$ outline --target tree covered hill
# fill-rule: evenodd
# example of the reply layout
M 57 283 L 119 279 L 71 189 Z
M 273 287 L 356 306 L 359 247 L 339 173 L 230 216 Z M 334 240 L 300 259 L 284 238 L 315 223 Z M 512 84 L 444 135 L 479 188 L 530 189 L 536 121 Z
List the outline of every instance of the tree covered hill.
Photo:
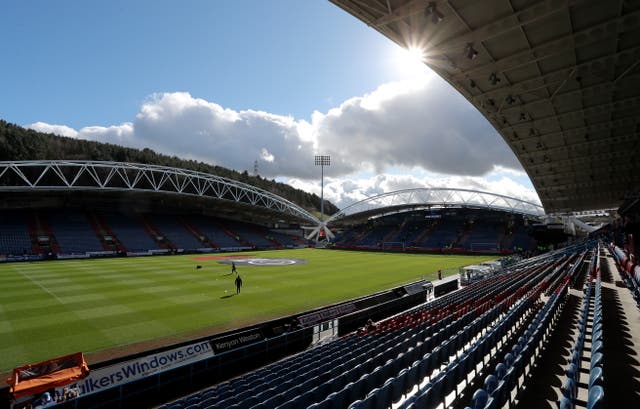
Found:
M 42 133 L 0 120 L 0 161 L 23 160 L 84 160 L 130 162 L 166 166 L 187 169 L 216 175 L 243 182 L 263 189 L 283 197 L 313 213 L 320 212 L 320 197 L 285 184 L 257 176 L 250 176 L 247 171 L 239 172 L 222 167 L 192 160 L 181 159 L 175 156 L 164 155 L 147 148 L 141 150 L 117 145 L 78 139 Z M 336 206 L 325 200 L 324 212 L 331 215 L 339 210 Z

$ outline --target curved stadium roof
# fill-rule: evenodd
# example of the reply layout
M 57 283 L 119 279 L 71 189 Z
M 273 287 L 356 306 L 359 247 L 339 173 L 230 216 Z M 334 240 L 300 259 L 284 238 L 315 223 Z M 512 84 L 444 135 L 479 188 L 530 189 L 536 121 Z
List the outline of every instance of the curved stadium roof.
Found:
M 303 208 L 277 195 L 259 188 L 238 181 L 200 172 L 163 166 L 116 162 L 49 160 L 38 160 L 34 161 L 0 161 L 0 194 L 7 192 L 36 191 L 98 191 L 121 192 L 150 192 L 208 198 L 241 205 L 256 206 L 301 221 L 318 224 L 319 220 Z
M 540 205 L 515 198 L 476 190 L 443 188 L 415 188 L 386 193 L 363 200 L 346 207 L 330 217 L 325 224 L 353 216 L 369 214 L 379 214 L 392 209 L 401 209 L 421 207 L 454 207 L 454 206 L 483 208 L 521 214 L 536 217 L 544 216 L 544 210 Z
M 483 114 L 511 147 L 531 179 L 547 213 L 554 213 L 619 207 L 625 200 L 637 196 L 640 183 L 640 2 L 620 0 L 438 0 L 330 0 L 404 48 L 421 46 L 426 52 L 425 64 L 447 81 Z

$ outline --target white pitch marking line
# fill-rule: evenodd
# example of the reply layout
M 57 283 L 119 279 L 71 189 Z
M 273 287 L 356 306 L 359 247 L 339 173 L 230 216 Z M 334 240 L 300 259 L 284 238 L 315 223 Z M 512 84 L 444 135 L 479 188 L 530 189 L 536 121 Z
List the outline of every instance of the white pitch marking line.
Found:
M 21 271 L 18 271 L 22 276 L 26 278 L 31 282 L 39 287 L 44 291 L 56 299 L 59 303 L 64 304 L 65 304 L 60 298 L 48 289 L 33 279 L 25 273 Z

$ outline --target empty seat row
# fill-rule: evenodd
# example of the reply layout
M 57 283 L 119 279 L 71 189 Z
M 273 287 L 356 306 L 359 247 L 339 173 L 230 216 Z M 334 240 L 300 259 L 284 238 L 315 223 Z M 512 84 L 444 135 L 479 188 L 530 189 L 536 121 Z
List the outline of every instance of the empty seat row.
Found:
M 639 309 L 640 307 L 640 265 L 635 264 L 635 259 L 633 255 L 628 256 L 622 249 L 612 244 L 611 244 L 609 248 L 610 253 L 612 254 L 618 266 L 618 269 L 626 285 L 631 291 Z
M 578 333 L 568 363 L 565 380 L 561 389 L 562 397 L 559 403 L 559 409 L 575 409 L 578 392 L 579 376 L 582 364 L 586 338 L 590 335 L 590 349 L 588 390 L 587 409 L 597 409 L 602 407 L 604 397 L 602 364 L 603 356 L 603 329 L 599 249 L 596 249 L 592 257 L 589 279 L 583 299 L 583 305 L 578 320 Z M 592 315 L 591 326 L 588 325 L 590 312 Z M 593 293 L 593 304 L 591 301 Z
M 525 374 L 526 368 L 535 364 L 536 352 L 541 350 L 544 343 L 548 342 L 549 335 L 563 307 L 567 292 L 567 286 L 563 285 L 559 292 L 553 293 L 544 306 L 537 314 L 524 333 L 513 346 L 510 352 L 505 355 L 503 362 L 497 364 L 494 373 L 487 376 L 483 387 L 475 391 L 471 400 L 471 405 L 466 409 L 499 409 L 511 400 L 512 391 L 519 388 L 519 378 Z
M 416 393 L 401 405 L 401 409 L 408 409 L 432 407 L 444 401 L 445 397 L 455 390 L 459 384 L 468 379 L 468 375 L 474 371 L 480 363 L 484 364 L 486 355 L 491 356 L 494 346 L 510 335 L 517 323 L 522 321 L 533 307 L 534 297 L 530 296 L 519 302 L 498 324 L 491 328 L 475 342 L 469 345 L 469 349 L 458 358 L 449 363 L 446 368 L 437 374 L 425 385 L 419 388 Z
M 549 257 L 543 257 L 522 263 L 510 271 L 436 300 L 393 319 L 398 325 L 380 324 L 381 331 L 360 336 L 347 336 L 319 348 L 315 348 L 252 373 L 215 386 L 165 406 L 182 407 L 188 402 L 201 408 L 236 407 L 258 407 L 285 408 L 330 405 L 327 401 L 349 404 L 359 401 L 386 402 L 388 393 L 398 401 L 424 379 L 435 382 L 431 375 L 440 376 L 443 391 L 452 389 L 452 382 L 469 374 L 492 348 L 497 340 L 503 338 L 513 323 L 522 319 L 524 311 L 530 310 L 534 298 L 532 294 L 538 294 L 543 285 L 548 286 L 548 274 L 564 260 L 562 253 Z M 457 375 L 449 380 L 442 374 L 452 371 Z M 415 315 L 424 313 L 428 319 L 418 320 Z

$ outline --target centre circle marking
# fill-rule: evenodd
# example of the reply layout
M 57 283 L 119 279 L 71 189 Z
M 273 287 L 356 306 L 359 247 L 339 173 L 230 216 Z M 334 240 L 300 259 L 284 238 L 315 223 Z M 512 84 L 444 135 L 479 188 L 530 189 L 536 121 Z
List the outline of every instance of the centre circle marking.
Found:
M 246 265 L 255 266 L 286 266 L 298 264 L 303 264 L 307 263 L 307 260 L 300 259 L 278 258 L 258 258 L 252 257 L 250 258 L 239 258 L 220 260 L 219 263 L 222 264 L 230 265 L 234 263 L 238 266 L 248 266 Z

